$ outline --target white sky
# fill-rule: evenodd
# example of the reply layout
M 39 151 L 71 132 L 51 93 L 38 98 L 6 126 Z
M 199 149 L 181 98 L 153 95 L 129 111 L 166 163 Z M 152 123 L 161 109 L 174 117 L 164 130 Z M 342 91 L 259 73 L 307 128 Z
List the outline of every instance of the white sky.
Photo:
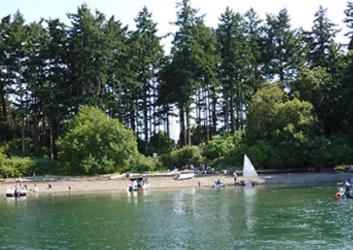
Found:
M 163 35 L 176 29 L 170 23 L 176 20 L 176 0 L 88 0 L 84 1 L 80 0 L 0 0 L 0 17 L 15 13 L 16 10 L 21 10 L 27 22 L 38 21 L 42 18 L 58 18 L 67 23 L 66 13 L 75 13 L 78 6 L 84 2 L 93 10 L 97 9 L 108 17 L 113 15 L 125 25 L 128 25 L 130 29 L 134 28 L 134 19 L 139 11 L 145 6 L 152 12 L 152 17 L 154 21 L 158 23 L 159 35 Z M 205 22 L 207 26 L 216 27 L 220 16 L 228 5 L 233 10 L 243 14 L 252 6 L 263 20 L 267 13 L 276 14 L 283 8 L 287 8 L 291 18 L 291 23 L 294 28 L 302 27 L 307 30 L 311 29 L 315 13 L 319 8 L 320 5 L 328 9 L 328 16 L 331 21 L 337 24 L 341 31 L 337 37 L 337 41 L 341 43 L 349 43 L 344 36 L 346 29 L 343 23 L 344 15 L 344 10 L 347 4 L 347 0 L 192 0 L 193 7 L 199 9 L 199 14 L 205 14 Z M 177 138 L 179 132 L 178 125 L 174 120 L 172 123 L 173 138 Z M 169 48 L 170 38 L 163 41 L 165 48 Z

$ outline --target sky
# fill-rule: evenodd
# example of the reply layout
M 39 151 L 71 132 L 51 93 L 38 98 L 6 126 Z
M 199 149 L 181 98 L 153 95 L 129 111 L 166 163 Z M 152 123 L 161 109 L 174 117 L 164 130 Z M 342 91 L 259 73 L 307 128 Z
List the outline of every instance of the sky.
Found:
M 76 12 L 78 6 L 85 2 L 92 10 L 98 10 L 103 13 L 108 17 L 113 15 L 125 25 L 128 25 L 130 29 L 134 29 L 134 19 L 142 8 L 146 6 L 152 14 L 152 18 L 158 25 L 158 35 L 162 36 L 170 32 L 175 31 L 175 27 L 170 23 L 176 21 L 176 0 L 75 0 L 0 0 L 0 17 L 15 13 L 18 9 L 23 14 L 27 22 L 38 21 L 42 18 L 58 18 L 65 23 L 69 24 L 66 14 Z M 320 5 L 328 9 L 327 13 L 330 20 L 338 25 L 341 30 L 337 37 L 337 42 L 344 44 L 349 43 L 343 34 L 347 31 L 343 23 L 344 15 L 344 11 L 347 5 L 347 0 L 191 0 L 193 8 L 199 9 L 199 13 L 205 15 L 204 19 L 206 24 L 211 27 L 217 27 L 219 18 L 227 6 L 242 14 L 253 7 L 262 19 L 266 18 L 266 14 L 272 14 L 276 15 L 281 9 L 287 8 L 291 19 L 292 28 L 297 28 L 302 27 L 307 30 L 310 30 L 312 26 L 315 12 L 318 10 Z M 177 139 L 179 131 L 177 122 L 172 120 L 172 138 Z M 167 52 L 169 50 L 171 38 L 163 40 L 163 44 Z
M 97 9 L 109 17 L 113 15 L 124 24 L 129 26 L 130 30 L 134 28 L 134 19 L 139 11 L 145 6 L 152 12 L 153 20 L 158 23 L 159 35 L 164 35 L 169 32 L 174 31 L 175 27 L 170 23 L 176 20 L 176 0 L 72 0 L 0 0 L 0 17 L 14 13 L 19 9 L 24 15 L 27 22 L 38 21 L 42 18 L 60 18 L 63 22 L 70 23 L 66 16 L 67 13 L 75 13 L 78 6 L 84 2 L 93 10 Z M 282 8 L 287 8 L 291 17 L 291 23 L 294 28 L 302 27 L 308 30 L 311 28 L 314 17 L 314 13 L 318 10 L 320 5 L 328 9 L 328 17 L 342 29 L 342 32 L 338 35 L 337 40 L 341 43 L 347 43 L 344 34 L 346 29 L 342 21 L 344 18 L 344 10 L 347 4 L 347 0 L 192 0 L 192 7 L 199 9 L 199 14 L 205 14 L 205 23 L 209 26 L 216 27 L 220 16 L 224 11 L 227 6 L 238 12 L 243 13 L 247 11 L 252 6 L 263 20 L 268 13 L 277 14 Z M 164 41 L 167 47 L 170 41 Z

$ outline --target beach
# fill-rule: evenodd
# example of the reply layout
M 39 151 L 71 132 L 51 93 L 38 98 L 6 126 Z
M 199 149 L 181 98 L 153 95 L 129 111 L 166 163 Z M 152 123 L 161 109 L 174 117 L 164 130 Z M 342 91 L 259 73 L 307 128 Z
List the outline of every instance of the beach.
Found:
M 53 177 L 48 176 L 44 177 L 32 177 L 2 180 L 0 183 L 0 193 L 5 194 L 7 188 L 12 187 L 17 183 L 21 183 L 22 185 L 26 185 L 28 190 L 33 189 L 35 184 L 40 193 L 59 193 L 68 192 L 73 193 L 115 191 L 125 191 L 130 179 L 125 176 L 113 177 L 115 176 L 103 176 L 87 177 L 83 176 L 77 177 L 57 176 Z M 300 186 L 325 185 L 335 185 L 353 177 L 353 173 L 333 172 L 309 172 L 305 173 L 292 173 L 262 174 L 258 177 L 250 178 L 237 177 L 238 182 L 246 180 L 251 181 L 257 185 Z M 198 176 L 191 179 L 177 181 L 173 179 L 173 175 L 169 174 L 166 176 L 157 175 L 157 176 L 148 176 L 149 186 L 148 190 L 178 189 L 199 187 L 202 188 L 210 188 L 215 180 L 220 180 L 227 186 L 234 186 L 234 177 L 230 175 L 220 175 Z

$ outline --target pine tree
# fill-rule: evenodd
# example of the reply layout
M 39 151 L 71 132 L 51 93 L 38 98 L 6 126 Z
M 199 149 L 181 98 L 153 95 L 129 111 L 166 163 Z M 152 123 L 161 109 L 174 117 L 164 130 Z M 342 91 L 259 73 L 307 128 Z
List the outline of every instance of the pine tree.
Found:
M 347 8 L 344 12 L 346 17 L 345 17 L 344 21 L 349 29 L 351 30 L 345 34 L 350 40 L 348 45 L 348 49 L 351 50 L 353 49 L 353 2 L 348 1 L 347 6 Z
M 245 34 L 248 45 L 251 49 L 251 54 L 249 54 L 249 59 L 250 63 L 249 65 L 251 73 L 248 75 L 250 76 L 249 80 L 251 85 L 255 92 L 260 88 L 260 84 L 263 82 L 263 78 L 262 74 L 264 66 L 265 66 L 263 56 L 264 52 L 263 51 L 263 33 L 262 20 L 258 16 L 254 9 L 252 8 L 246 12 L 243 17 L 243 21 L 245 26 L 246 31 Z M 251 100 L 252 93 L 246 99 Z
M 137 18 L 135 20 L 137 30 L 133 32 L 132 37 L 134 48 L 133 61 L 134 59 L 134 70 L 136 73 L 136 79 L 139 85 L 138 90 L 139 91 L 138 96 L 141 107 L 143 124 L 144 144 L 144 152 L 147 153 L 149 138 L 152 133 L 151 129 L 152 125 L 153 115 L 152 113 L 155 102 L 156 76 L 161 66 L 161 61 L 163 57 L 163 51 L 160 43 L 160 39 L 156 34 L 157 31 L 156 26 L 152 19 L 152 15 L 145 6 L 138 14 Z
M 264 42 L 265 40 L 265 47 L 267 62 L 265 65 L 265 73 L 269 79 L 279 79 L 282 83 L 286 84 L 295 78 L 302 63 L 300 55 L 301 51 L 299 39 L 296 35 L 294 31 L 291 30 L 290 22 L 290 18 L 286 9 L 282 9 L 277 16 L 268 15 L 266 21 Z
M 190 0 L 183 0 L 176 6 L 180 9 L 177 12 L 177 20 L 175 24 L 178 28 L 177 32 L 175 33 L 171 51 L 170 63 L 166 67 L 164 71 L 169 73 L 163 74 L 171 92 L 171 101 L 177 104 L 179 112 L 180 136 L 180 143 L 183 145 L 191 145 L 191 133 L 190 129 L 191 125 L 191 106 L 195 92 L 197 83 L 197 76 L 194 74 L 197 69 L 197 53 L 195 53 L 199 45 L 195 37 L 195 25 L 203 18 L 198 16 L 197 15 L 197 11 L 191 7 Z
M 76 14 L 68 14 L 72 26 L 69 32 L 70 65 L 71 79 L 77 92 L 73 95 L 76 96 L 75 109 L 77 109 L 79 104 L 88 104 L 101 106 L 100 99 L 100 95 L 102 91 L 102 85 L 106 79 L 106 70 L 105 51 L 103 47 L 104 43 L 104 38 L 102 28 L 105 18 L 103 14 L 97 11 L 95 16 L 92 15 L 87 5 L 83 4 L 78 9 Z
M 249 66 L 251 62 L 251 49 L 248 44 L 245 34 L 245 26 L 240 14 L 236 14 L 231 9 L 227 8 L 220 18 L 220 23 L 217 30 L 217 35 L 221 60 L 219 67 L 219 77 L 221 83 L 223 102 L 224 129 L 226 132 L 230 131 L 233 133 L 237 130 L 243 127 L 244 121 L 245 92 L 250 91 L 249 87 L 251 70 Z
M 310 66 L 313 68 L 319 66 L 327 68 L 330 73 L 335 73 L 337 70 L 337 65 L 339 54 L 338 48 L 334 40 L 336 35 L 339 30 L 335 29 L 336 25 L 329 20 L 326 15 L 327 10 L 320 6 L 319 11 L 315 13 L 315 17 L 314 24 L 310 36 L 309 46 L 310 50 L 309 59 Z

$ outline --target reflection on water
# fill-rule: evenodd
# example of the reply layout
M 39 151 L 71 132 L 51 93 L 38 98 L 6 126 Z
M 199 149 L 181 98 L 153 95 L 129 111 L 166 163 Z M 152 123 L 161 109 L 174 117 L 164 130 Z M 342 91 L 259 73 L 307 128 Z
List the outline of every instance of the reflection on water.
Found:
M 255 206 L 257 189 L 254 187 L 249 187 L 247 186 L 243 188 L 243 190 L 245 198 L 244 200 L 245 204 L 245 210 L 246 226 L 248 231 L 252 231 L 253 228 L 256 222 L 256 218 L 254 216 L 255 210 L 254 212 Z
M 227 188 L 223 190 L 204 189 L 204 188 L 162 191 L 153 191 L 133 193 L 105 193 L 53 196 L 47 195 L 36 197 L 29 196 L 25 199 L 0 199 L 0 247 L 6 249 L 100 249 L 104 248 L 121 249 L 269 249 L 282 249 L 346 249 L 351 247 L 353 220 L 350 214 L 353 209 L 353 201 L 344 201 L 338 202 L 333 199 L 334 187 L 314 188 L 266 188 L 256 187 Z

